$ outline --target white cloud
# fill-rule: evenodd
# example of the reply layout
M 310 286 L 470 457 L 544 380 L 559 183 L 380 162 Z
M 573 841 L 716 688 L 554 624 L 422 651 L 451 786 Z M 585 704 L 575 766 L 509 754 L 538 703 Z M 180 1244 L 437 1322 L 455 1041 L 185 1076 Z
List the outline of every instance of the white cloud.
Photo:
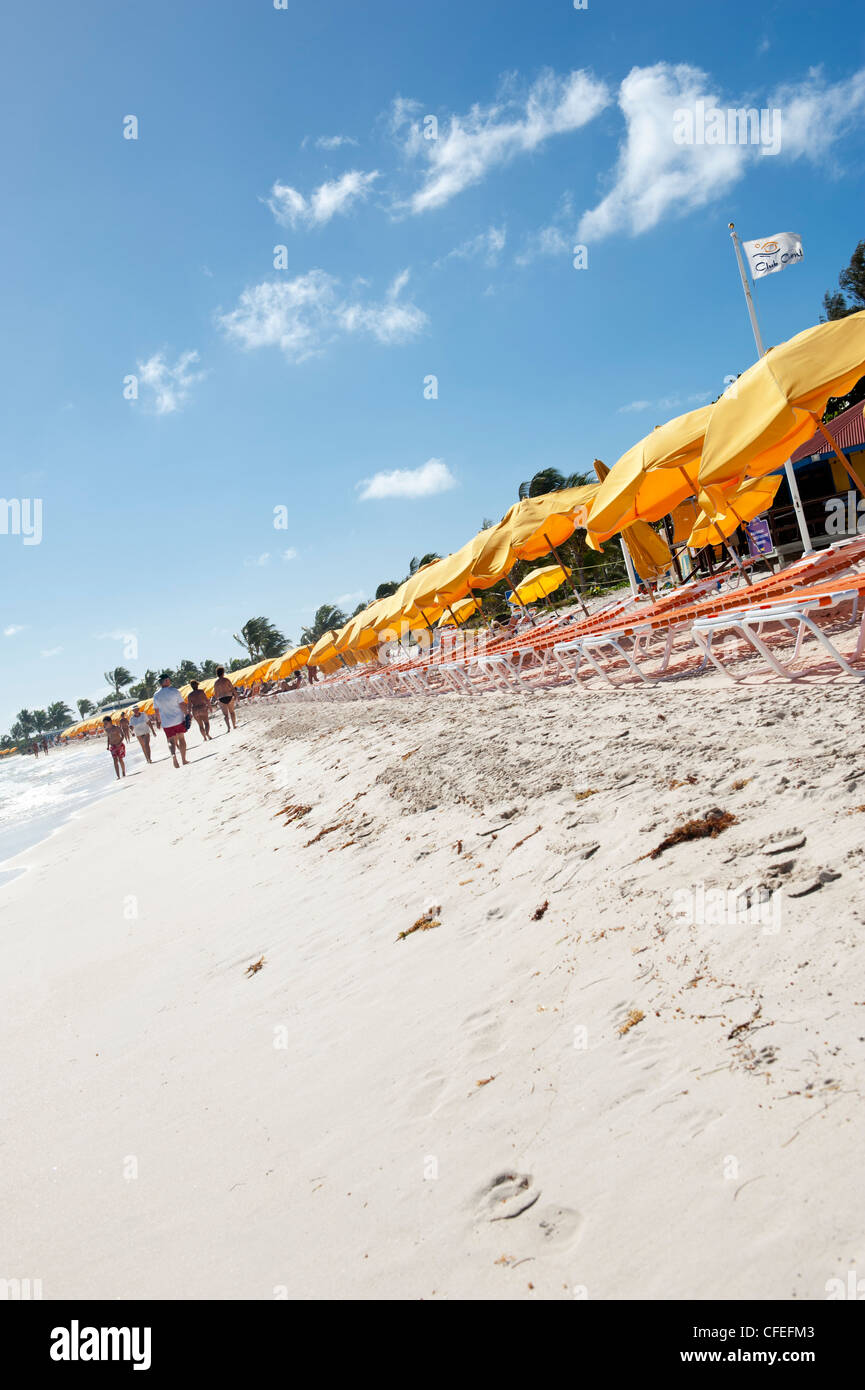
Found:
M 440 267 L 450 260 L 482 258 L 485 265 L 489 267 L 496 265 L 506 242 L 506 229 L 490 226 L 487 230 L 457 246 L 441 259 L 435 262 L 435 267 Z
M 284 550 L 282 556 L 283 561 L 287 562 L 297 558 L 298 553 L 296 549 L 289 547 Z
M 251 557 L 244 560 L 244 565 L 248 567 L 263 567 L 268 565 L 271 557 L 269 552 L 264 552 L 255 557 Z
M 847 79 L 827 86 L 820 68 L 812 68 L 804 81 L 779 86 L 770 96 L 769 105 L 781 110 L 781 156 L 787 158 L 805 157 L 813 160 L 822 160 L 830 147 L 848 135 L 865 118 L 865 67 Z
M 675 111 L 694 108 L 697 101 L 704 100 L 707 108 L 720 106 L 718 95 L 709 89 L 706 74 L 688 65 L 659 63 L 649 68 L 633 68 L 619 88 L 619 104 L 628 126 L 616 165 L 614 186 L 596 208 L 583 214 L 577 234 L 582 242 L 591 243 L 620 230 L 637 235 L 654 227 L 672 208 L 678 217 L 709 202 L 728 190 L 740 177 L 750 147 L 734 145 L 678 144 L 674 139 Z
M 3 635 L 6 637 L 11 637 L 16 635 L 25 629 L 25 625 L 20 625 L 10 624 L 3 629 Z
M 653 400 L 638 399 L 618 408 L 617 413 L 634 413 L 652 409 L 665 412 L 687 408 L 694 408 L 701 404 L 709 402 L 712 398 L 712 393 L 708 391 L 689 394 L 685 396 L 676 394 Z
M 333 136 L 319 136 L 312 142 L 316 148 L 329 150 L 339 148 L 345 145 L 357 146 L 359 143 L 357 139 L 346 135 L 338 134 Z M 305 137 L 302 145 L 306 145 L 310 137 Z
M 514 258 L 517 265 L 526 266 L 539 257 L 571 255 L 576 238 L 574 230 L 576 219 L 570 194 L 565 193 L 551 223 L 529 234 L 526 238 L 523 251 Z
M 56 646 L 52 648 L 41 650 L 40 655 L 44 658 L 51 658 L 60 654 L 63 650 L 63 646 Z
M 407 498 L 414 499 L 431 496 L 451 489 L 457 485 L 456 479 L 442 459 L 430 458 L 427 462 L 415 469 L 400 469 L 380 472 L 356 484 L 360 491 L 359 500 L 377 500 L 393 498 Z
M 307 198 L 291 186 L 275 182 L 266 201 L 277 222 L 284 226 L 295 228 L 299 222 L 308 225 L 323 225 L 336 215 L 347 213 L 353 204 L 366 198 L 373 183 L 379 176 L 378 171 L 367 173 L 352 169 L 334 180 L 324 182 Z
M 157 414 L 174 413 L 186 403 L 192 386 L 205 378 L 207 372 L 190 370 L 199 360 L 198 351 L 189 351 L 182 354 L 171 367 L 166 360 L 164 352 L 160 351 L 151 356 L 147 361 L 138 363 L 139 385 L 150 391 Z
M 618 99 L 627 127 L 612 177 L 612 187 L 599 204 L 581 217 L 577 233 L 578 240 L 590 244 L 619 231 L 635 236 L 652 229 L 669 215 L 680 217 L 712 202 L 728 192 L 758 160 L 767 157 L 824 159 L 828 150 L 861 122 L 865 113 L 865 69 L 836 84 L 827 85 L 820 70 L 811 70 L 806 80 L 778 88 L 762 101 L 720 98 L 704 71 L 686 64 L 674 65 L 661 62 L 650 67 L 633 69 L 621 83 Z M 718 110 L 727 116 L 726 140 L 722 143 L 676 143 L 676 111 L 695 111 L 697 101 L 705 102 L 705 111 Z M 744 109 L 766 112 L 760 136 L 764 143 L 738 143 L 735 113 Z
M 339 596 L 333 600 L 335 606 L 345 611 L 355 608 L 360 602 L 365 600 L 366 596 L 364 589 L 346 593 Z
M 279 347 L 292 362 L 300 362 L 323 351 L 326 346 L 342 334 L 367 334 L 388 345 L 406 341 L 423 330 L 428 322 L 427 315 L 413 303 L 399 299 L 408 277 L 407 270 L 397 275 L 382 301 L 343 298 L 339 292 L 339 281 L 322 270 L 315 269 L 293 279 L 263 282 L 243 292 L 235 309 L 218 319 L 227 335 L 246 349 L 270 346 Z
M 442 206 L 466 188 L 481 181 L 490 169 L 507 163 L 520 154 L 536 150 L 552 136 L 573 131 L 591 121 L 610 101 L 607 85 L 583 70 L 560 77 L 547 69 L 520 100 L 509 92 L 488 108 L 477 104 L 464 116 L 452 115 L 436 139 L 425 139 L 421 125 L 417 122 L 418 104 L 398 97 L 394 105 L 390 129 L 401 133 L 409 125 L 408 134 L 402 137 L 406 155 L 425 158 L 428 166 L 422 185 L 410 198 L 408 206 L 415 214 Z

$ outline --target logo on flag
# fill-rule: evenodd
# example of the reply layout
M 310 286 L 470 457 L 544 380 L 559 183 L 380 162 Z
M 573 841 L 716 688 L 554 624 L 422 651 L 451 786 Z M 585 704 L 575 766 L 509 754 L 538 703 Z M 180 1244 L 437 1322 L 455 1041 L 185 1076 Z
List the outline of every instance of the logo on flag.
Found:
M 742 243 L 748 262 L 753 280 L 776 272 L 803 259 L 803 250 L 800 235 L 792 233 L 782 233 L 770 238 L 757 241 L 746 241 Z

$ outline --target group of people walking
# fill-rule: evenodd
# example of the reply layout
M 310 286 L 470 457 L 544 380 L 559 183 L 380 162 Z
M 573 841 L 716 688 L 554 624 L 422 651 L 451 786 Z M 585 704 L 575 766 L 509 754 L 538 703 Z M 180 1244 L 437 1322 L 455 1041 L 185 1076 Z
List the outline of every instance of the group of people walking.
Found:
M 174 767 L 188 764 L 186 735 L 194 718 L 202 734 L 203 742 L 212 741 L 210 726 L 211 699 L 199 686 L 198 681 L 191 681 L 189 694 L 185 699 L 174 685 L 169 673 L 163 673 L 153 699 L 154 715 L 145 714 L 138 705 L 134 706 L 130 716 L 123 710 L 116 725 L 107 714 L 102 720 L 117 779 L 126 775 L 125 763 L 126 747 L 133 736 L 137 739 L 148 764 L 152 763 L 151 738 L 160 727 L 166 736 Z M 228 733 L 236 728 L 236 689 L 222 667 L 218 667 L 212 695 L 219 703 Z

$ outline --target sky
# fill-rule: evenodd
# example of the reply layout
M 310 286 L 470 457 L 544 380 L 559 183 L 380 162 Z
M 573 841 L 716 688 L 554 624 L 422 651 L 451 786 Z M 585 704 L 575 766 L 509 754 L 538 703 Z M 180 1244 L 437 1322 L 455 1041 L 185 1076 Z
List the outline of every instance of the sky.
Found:
M 242 653 L 231 637 L 250 616 L 265 614 L 292 640 L 324 601 L 351 610 L 385 580 L 402 580 L 412 556 L 453 550 L 515 502 L 519 483 L 543 467 L 587 471 L 597 456 L 609 464 L 659 422 L 714 398 L 756 355 L 727 226 L 749 239 L 800 233 L 805 259 L 755 287 L 766 346 L 818 322 L 823 299 L 864 233 L 865 32 L 842 3 L 705 4 L 554 0 L 368 0 L 206 0 L 88 0 L 88 4 L 8 0 L 1 23 L 0 92 L 5 215 L 0 226 L 2 498 L 15 506 L 0 507 L 0 732 L 21 709 L 104 694 L 104 672 L 121 663 L 133 672 Z M 755 142 L 683 143 L 681 115 L 702 110 L 764 109 Z

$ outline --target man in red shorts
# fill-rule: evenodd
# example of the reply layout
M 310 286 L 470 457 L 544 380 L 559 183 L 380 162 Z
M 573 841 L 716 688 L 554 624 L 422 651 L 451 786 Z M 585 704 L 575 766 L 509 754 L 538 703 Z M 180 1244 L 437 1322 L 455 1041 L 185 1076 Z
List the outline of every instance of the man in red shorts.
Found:
M 155 712 L 167 739 L 174 766 L 178 768 L 177 753 L 179 748 L 183 765 L 187 764 L 185 735 L 187 707 L 179 692 L 173 685 L 169 674 L 164 672 L 160 679 L 160 688 L 153 696 Z
M 126 750 L 125 741 L 121 729 L 111 721 L 110 716 L 105 716 L 102 721 L 107 740 L 107 746 L 112 755 L 116 778 L 126 777 L 125 765 L 125 756 Z

